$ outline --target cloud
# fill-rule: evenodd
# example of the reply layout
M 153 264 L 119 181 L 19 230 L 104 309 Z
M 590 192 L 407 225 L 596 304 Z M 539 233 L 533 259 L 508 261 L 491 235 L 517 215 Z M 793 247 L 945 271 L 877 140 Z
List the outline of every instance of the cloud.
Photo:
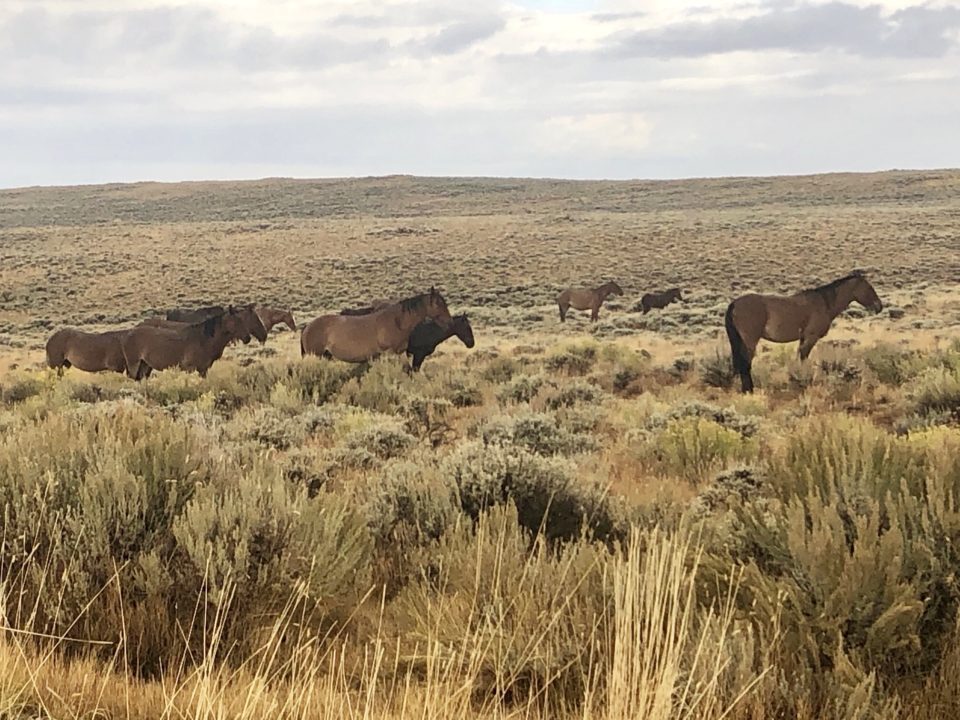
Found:
M 863 7 L 842 2 L 823 3 L 769 6 L 759 14 L 744 18 L 722 18 L 703 22 L 687 21 L 615 36 L 605 52 L 617 57 L 694 57 L 735 52 L 777 50 L 807 53 L 835 51 L 870 57 L 941 57 L 956 44 L 949 32 L 960 27 L 960 8 L 914 6 L 885 15 L 877 5 Z
M 597 154 L 609 154 L 638 153 L 648 146 L 652 130 L 650 122 L 643 114 L 634 112 L 590 112 L 583 114 L 551 117 L 542 122 L 536 135 L 536 143 L 543 150 L 560 153 L 576 153 L 591 152 Z
M 450 55 L 464 50 L 483 40 L 488 39 L 503 29 L 506 23 L 504 17 L 494 16 L 487 16 L 459 22 L 446 26 L 441 30 L 418 43 L 421 50 L 429 54 Z

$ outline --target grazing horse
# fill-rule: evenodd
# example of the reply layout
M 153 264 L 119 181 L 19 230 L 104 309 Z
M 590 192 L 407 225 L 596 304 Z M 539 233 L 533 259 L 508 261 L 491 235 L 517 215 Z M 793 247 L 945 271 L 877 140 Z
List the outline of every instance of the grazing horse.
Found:
M 197 372 L 204 378 L 212 364 L 221 357 L 224 349 L 229 342 L 238 338 L 249 343 L 248 320 L 240 309 L 228 308 L 223 314 L 210 317 L 200 323 L 187 325 L 179 328 L 145 325 L 140 325 L 132 329 L 123 336 L 121 343 L 128 376 L 138 381 L 148 375 L 148 369 L 159 370 L 175 367 Z
M 678 288 L 672 288 L 661 293 L 648 293 L 643 295 L 641 299 L 642 313 L 646 314 L 652 309 L 661 309 L 676 301 L 685 302 L 684 298 L 681 295 L 681 290 Z
M 418 324 L 410 335 L 407 347 L 406 354 L 412 357 L 412 369 L 417 372 L 426 358 L 433 353 L 438 345 L 455 335 L 460 339 L 467 348 L 473 348 L 475 344 L 472 328 L 466 314 L 453 316 L 451 325 L 445 329 L 432 320 L 427 319 Z
M 86 332 L 71 328 L 65 328 L 57 331 L 50 337 L 46 345 L 47 366 L 57 369 L 58 375 L 62 376 L 64 368 L 72 367 L 89 372 L 112 371 L 122 373 L 127 369 L 120 340 L 128 331 L 124 330 L 95 333 Z
M 401 353 L 407 350 L 410 335 L 416 326 L 426 318 L 431 318 L 444 328 L 448 328 L 452 322 L 445 299 L 434 287 L 429 292 L 406 299 L 374 312 L 357 316 L 341 315 L 328 315 L 319 317 L 305 326 L 301 333 L 301 355 L 310 354 L 358 363 L 372 359 L 385 352 Z
M 195 325 L 213 317 L 222 315 L 228 310 L 220 306 L 209 306 L 193 310 L 175 309 L 167 311 L 166 319 L 155 317 L 142 321 L 141 325 L 179 329 L 189 325 Z M 233 307 L 232 310 L 238 314 L 246 327 L 247 332 L 243 335 L 245 344 L 249 342 L 251 335 L 263 344 L 266 340 L 268 331 L 257 310 L 253 304 Z
M 561 323 L 565 321 L 567 311 L 571 307 L 577 310 L 591 309 L 591 322 L 597 321 L 600 307 L 609 295 L 622 295 L 624 290 L 615 282 L 608 282 L 595 289 L 579 288 L 569 288 L 564 290 L 557 296 L 556 301 L 559 307 Z
M 292 331 L 296 331 L 296 325 L 292 313 L 288 310 L 284 310 L 262 306 L 258 306 L 254 309 L 267 333 L 271 331 L 276 324 L 283 323 Z
M 731 348 L 734 368 L 741 378 L 742 392 L 752 392 L 753 386 L 751 367 L 757 344 L 761 338 L 779 343 L 784 343 L 799 340 L 799 355 L 801 362 L 807 358 L 816 342 L 827 333 L 833 320 L 854 301 L 874 312 L 881 312 L 883 304 L 862 271 L 855 272 L 817 288 L 805 290 L 789 296 L 750 294 L 739 297 L 729 304 L 725 317 L 725 325 Z

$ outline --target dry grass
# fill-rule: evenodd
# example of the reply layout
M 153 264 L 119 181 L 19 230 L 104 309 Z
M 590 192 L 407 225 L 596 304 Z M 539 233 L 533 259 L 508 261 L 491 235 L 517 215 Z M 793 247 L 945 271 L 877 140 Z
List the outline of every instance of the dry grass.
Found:
M 616 183 L 408 178 L 52 188 L 0 192 L 0 549 L 0 717 L 195 717 L 922 718 L 955 711 L 960 562 L 954 556 L 960 489 L 960 418 L 956 228 L 960 212 L 960 172 L 944 172 L 648 183 Z M 422 289 L 435 281 L 455 311 L 469 311 L 479 343 L 472 352 L 451 340 L 412 378 L 391 358 L 359 370 L 299 357 L 296 334 L 282 331 L 262 347 L 231 348 L 206 379 L 167 371 L 138 386 L 122 377 L 41 371 L 43 341 L 54 326 L 115 327 L 173 305 L 248 300 L 292 307 L 301 322 L 322 311 Z M 748 398 L 712 383 L 726 368 L 721 312 L 732 295 L 748 289 L 787 291 L 832 278 L 854 267 L 867 267 L 889 310 L 877 317 L 844 316 L 803 367 L 791 347 L 764 346 L 755 368 L 761 392 Z M 552 299 L 559 286 L 616 278 L 627 292 L 591 327 L 582 313 L 559 325 Z M 642 292 L 673 285 L 683 286 L 691 301 L 643 317 L 636 306 Z

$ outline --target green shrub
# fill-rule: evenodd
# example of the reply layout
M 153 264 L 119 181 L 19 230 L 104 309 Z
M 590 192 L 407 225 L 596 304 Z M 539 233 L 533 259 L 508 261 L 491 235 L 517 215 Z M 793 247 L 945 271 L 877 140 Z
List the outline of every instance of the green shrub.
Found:
M 455 483 L 461 509 L 475 519 L 485 508 L 511 501 L 515 503 L 521 524 L 532 533 L 542 532 L 551 540 L 570 540 L 580 537 L 582 533 L 599 540 L 609 541 L 621 537 L 624 530 L 619 508 L 601 487 L 580 481 L 576 477 L 575 467 L 567 462 L 538 455 L 516 446 L 488 445 L 476 442 L 465 442 L 449 455 L 441 465 L 441 472 Z
M 911 381 L 906 388 L 906 392 L 912 403 L 915 412 L 921 415 L 932 415 L 940 413 L 947 413 L 960 420 L 960 370 L 939 367 L 926 369 Z
M 544 365 L 549 371 L 560 372 L 575 375 L 584 375 L 590 372 L 597 360 L 598 348 L 595 343 L 581 343 L 567 346 L 548 355 L 544 361 Z
M 521 375 L 513 377 L 500 391 L 496 396 L 501 404 L 518 403 L 528 403 L 537 395 L 540 390 L 547 382 L 546 378 L 542 375 L 539 374 L 535 375 Z
M 38 395 L 42 393 L 44 389 L 44 383 L 41 378 L 33 376 L 14 374 L 0 385 L 0 400 L 7 405 L 11 405 L 21 403 L 30 398 Z
M 736 432 L 745 438 L 751 438 L 759 433 L 759 422 L 756 417 L 739 414 L 733 407 L 722 408 L 696 400 L 684 402 L 672 407 L 666 414 L 660 413 L 651 416 L 647 424 L 650 428 L 662 428 L 674 420 L 689 418 L 703 418 Z
M 603 391 L 595 385 L 581 380 L 563 385 L 557 390 L 546 397 L 546 405 L 549 409 L 556 410 L 563 407 L 570 407 L 581 404 L 593 404 L 599 402 L 603 396 Z
M 701 482 L 709 475 L 722 469 L 730 463 L 750 462 L 757 456 L 758 446 L 755 440 L 725 427 L 714 421 L 697 416 L 670 419 L 660 430 L 643 433 L 633 447 L 634 454 L 642 464 L 662 474 L 679 477 L 695 484 Z
M 559 426 L 556 417 L 545 413 L 526 412 L 513 415 L 498 415 L 472 429 L 486 444 L 516 445 L 543 456 L 568 455 L 591 450 L 595 447 L 593 439 L 586 434 L 571 432 Z
M 701 381 L 707 386 L 725 389 L 732 387 L 738 378 L 729 356 L 717 350 L 715 354 L 699 361 Z

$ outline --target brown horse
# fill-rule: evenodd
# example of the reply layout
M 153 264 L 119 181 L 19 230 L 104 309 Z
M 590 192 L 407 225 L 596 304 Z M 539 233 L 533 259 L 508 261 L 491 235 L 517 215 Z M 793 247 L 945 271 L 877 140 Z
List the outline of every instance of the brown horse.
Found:
M 452 323 L 445 299 L 434 287 L 429 292 L 403 300 L 374 312 L 358 316 L 340 315 L 328 315 L 319 317 L 305 326 L 301 333 L 301 355 L 311 354 L 351 362 L 362 362 L 372 359 L 385 352 L 401 353 L 406 351 L 410 335 L 416 326 L 427 317 L 433 319 L 443 328 L 448 328 Z
M 591 322 L 597 321 L 600 307 L 609 295 L 622 295 L 624 290 L 615 282 L 608 282 L 595 289 L 579 288 L 569 288 L 564 290 L 557 296 L 556 301 L 559 307 L 561 323 L 565 321 L 567 311 L 571 307 L 577 310 L 591 309 Z
M 875 312 L 881 312 L 883 304 L 862 271 L 857 271 L 815 289 L 810 289 L 788 296 L 750 294 L 739 297 L 728 305 L 725 317 L 725 325 L 731 347 L 734 370 L 740 375 L 743 392 L 752 392 L 753 386 L 751 367 L 757 344 L 761 338 L 779 343 L 784 343 L 799 340 L 799 355 L 801 362 L 807 358 L 816 342 L 827 333 L 833 320 L 854 301 Z
M 292 331 L 296 331 L 296 325 L 292 313 L 288 310 L 283 310 L 262 306 L 258 306 L 254 309 L 267 333 L 271 331 L 276 324 L 283 323 Z
M 648 293 L 643 295 L 641 299 L 642 313 L 646 314 L 652 309 L 661 309 L 676 301 L 685 302 L 682 296 L 680 288 L 672 288 L 661 293 Z
M 248 320 L 241 309 L 228 308 L 223 314 L 213 316 L 200 323 L 177 328 L 140 325 L 127 332 L 121 339 L 126 370 L 129 377 L 139 380 L 149 374 L 148 369 L 159 370 L 175 367 L 197 372 L 204 377 L 212 364 L 221 357 L 224 349 L 234 338 L 249 342 Z
M 220 306 L 209 306 L 193 310 L 177 309 L 167 311 L 166 319 L 157 317 L 149 318 L 141 322 L 141 324 L 156 327 L 165 327 L 171 329 L 181 329 L 189 325 L 195 325 L 213 317 L 223 315 L 227 310 Z M 267 338 L 268 331 L 257 310 L 253 304 L 241 305 L 232 308 L 240 317 L 244 324 L 247 332 L 243 335 L 245 344 L 249 342 L 251 335 L 264 344 Z M 290 320 L 292 324 L 292 315 Z
M 57 331 L 50 337 L 46 345 L 46 357 L 48 366 L 57 369 L 58 375 L 62 376 L 64 368 L 73 367 L 89 372 L 112 371 L 122 373 L 127 369 L 120 340 L 129 331 L 125 330 L 91 333 L 69 328 L 65 328 Z

